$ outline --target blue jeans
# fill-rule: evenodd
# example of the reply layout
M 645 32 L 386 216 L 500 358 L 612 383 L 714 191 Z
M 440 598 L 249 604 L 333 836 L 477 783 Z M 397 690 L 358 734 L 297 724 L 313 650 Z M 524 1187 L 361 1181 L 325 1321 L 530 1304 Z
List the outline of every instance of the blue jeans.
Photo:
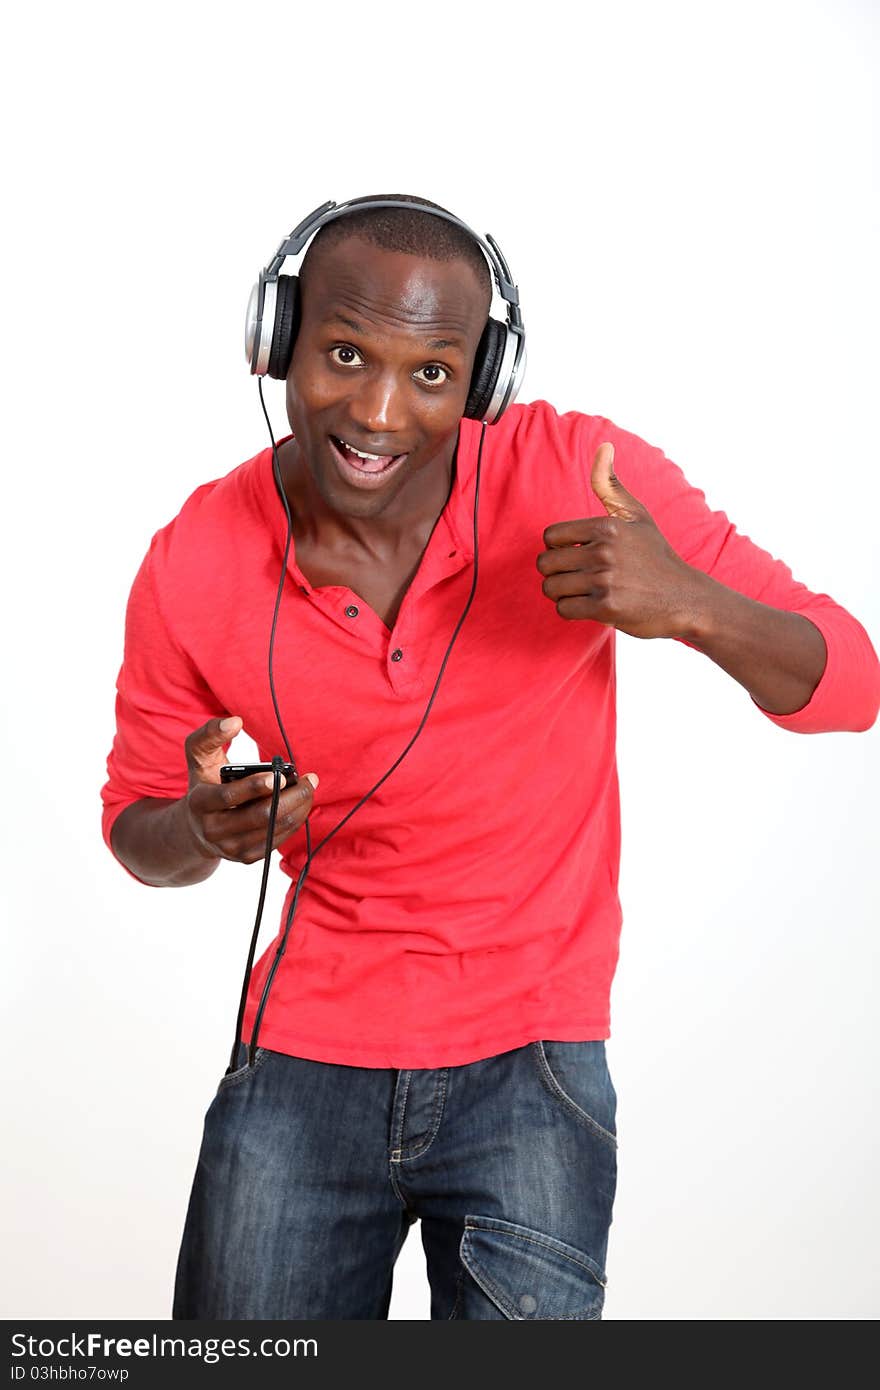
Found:
M 396 1070 L 323 1063 L 258 1048 L 253 1069 L 245 1065 L 246 1049 L 240 1044 L 240 1068 L 222 1079 L 209 1108 L 178 1261 L 172 1317 L 176 1319 L 385 1319 L 389 1312 L 394 1264 L 412 1223 L 421 1220 L 433 1319 L 600 1320 L 605 1296 L 607 1243 L 617 1179 L 616 1095 L 607 1066 L 604 1041 L 562 1042 L 545 1039 L 470 1064 L 434 1069 Z

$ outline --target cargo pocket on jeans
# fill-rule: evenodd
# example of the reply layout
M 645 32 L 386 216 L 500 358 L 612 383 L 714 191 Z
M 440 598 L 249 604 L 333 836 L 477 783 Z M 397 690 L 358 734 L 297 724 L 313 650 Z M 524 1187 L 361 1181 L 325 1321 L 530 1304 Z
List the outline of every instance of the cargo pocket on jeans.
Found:
M 586 1253 L 544 1233 L 497 1218 L 467 1214 L 460 1249 L 461 1260 L 467 1272 L 491 1302 L 505 1318 L 516 1320 L 601 1320 L 606 1280 L 604 1269 Z M 461 1307 L 456 1317 L 480 1317 L 479 1310 L 473 1307 L 469 1311 L 467 1290 L 463 1288 L 460 1295 Z

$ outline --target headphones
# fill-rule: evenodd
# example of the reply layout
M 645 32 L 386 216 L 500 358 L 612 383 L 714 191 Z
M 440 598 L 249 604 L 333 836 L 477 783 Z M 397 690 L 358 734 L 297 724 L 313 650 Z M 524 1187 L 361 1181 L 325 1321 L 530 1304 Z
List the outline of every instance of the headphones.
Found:
M 485 240 L 453 214 L 407 200 L 379 199 L 358 202 L 352 200 L 338 205 L 331 200 L 316 208 L 283 240 L 251 291 L 246 315 L 245 348 L 252 375 L 286 379 L 300 322 L 301 296 L 298 276 L 279 274 L 286 258 L 298 255 L 325 224 L 349 213 L 384 207 L 402 207 L 447 220 L 464 229 L 482 249 L 507 310 L 506 324 L 489 316 L 477 348 L 464 417 L 495 425 L 519 391 L 526 364 L 525 332 L 519 307 L 518 289 L 511 281 L 510 270 L 490 233 Z

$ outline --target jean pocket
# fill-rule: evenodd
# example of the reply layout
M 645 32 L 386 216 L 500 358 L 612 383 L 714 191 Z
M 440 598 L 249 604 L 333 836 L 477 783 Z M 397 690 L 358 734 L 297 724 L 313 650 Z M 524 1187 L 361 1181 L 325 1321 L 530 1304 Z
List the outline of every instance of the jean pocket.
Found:
M 616 1111 L 617 1098 L 608 1068 L 604 1040 L 572 1042 L 553 1040 L 540 1040 L 531 1045 L 540 1078 L 545 1088 L 572 1117 L 584 1124 L 597 1136 L 616 1149 L 617 1145 Z
M 246 1061 L 235 1070 L 224 1075 L 219 1082 L 217 1089 L 217 1094 L 248 1079 L 261 1067 L 269 1055 L 269 1050 L 257 1047 L 253 1066 L 249 1066 Z M 239 1060 L 242 1056 L 247 1057 L 247 1049 L 244 1044 L 240 1044 L 239 1051 Z
M 505 1318 L 516 1320 L 601 1320 L 605 1296 L 606 1279 L 604 1270 L 590 1255 L 545 1233 L 493 1217 L 469 1214 L 465 1218 L 465 1228 L 460 1247 L 461 1260 L 471 1279 Z M 489 1303 L 480 1305 L 477 1290 L 462 1286 L 459 1317 L 492 1316 Z

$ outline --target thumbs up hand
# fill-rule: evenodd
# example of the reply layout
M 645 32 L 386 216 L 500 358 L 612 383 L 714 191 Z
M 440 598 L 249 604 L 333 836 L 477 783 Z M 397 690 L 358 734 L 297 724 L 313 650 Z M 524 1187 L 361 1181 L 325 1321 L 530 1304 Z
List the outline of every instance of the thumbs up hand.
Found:
M 567 620 L 588 619 L 609 625 L 638 638 L 677 637 L 687 633 L 700 574 L 677 554 L 667 542 L 645 506 L 621 485 L 613 471 L 614 445 L 604 441 L 596 451 L 591 474 L 591 487 L 605 508 L 605 515 L 555 523 L 544 529 L 543 540 L 547 549 L 537 556 L 537 568 L 544 577 L 542 592 L 555 603 L 559 616 Z

